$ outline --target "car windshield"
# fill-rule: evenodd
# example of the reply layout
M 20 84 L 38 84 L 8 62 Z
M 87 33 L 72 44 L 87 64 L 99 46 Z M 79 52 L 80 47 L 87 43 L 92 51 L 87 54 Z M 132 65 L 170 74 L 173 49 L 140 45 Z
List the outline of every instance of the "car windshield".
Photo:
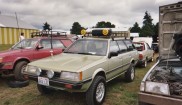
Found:
M 78 40 L 73 44 L 66 50 L 65 51 L 64 53 L 70 53 L 79 54 L 92 55 L 105 56 L 107 53 L 108 41 L 106 40 L 90 40 L 92 39 L 88 40 L 89 39 L 85 40 Z
M 38 39 L 25 39 L 20 42 L 16 44 L 11 48 L 13 49 L 29 49 L 34 48 L 36 44 L 38 41 Z
M 135 48 L 139 51 L 143 51 L 144 49 L 144 45 L 141 43 L 134 43 Z

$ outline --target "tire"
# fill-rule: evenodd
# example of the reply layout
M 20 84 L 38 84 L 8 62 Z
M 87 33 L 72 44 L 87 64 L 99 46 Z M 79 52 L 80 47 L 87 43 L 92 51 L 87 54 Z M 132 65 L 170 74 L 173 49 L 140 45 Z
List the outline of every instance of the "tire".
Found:
M 15 76 L 16 81 L 17 80 L 21 80 L 19 81 L 25 80 L 22 73 L 23 71 L 24 69 L 25 71 L 26 65 L 29 63 L 25 61 L 20 61 L 22 62 L 18 62 L 15 66 L 14 72 Z
M 37 84 L 37 88 L 38 90 L 42 95 L 49 94 L 51 93 L 51 89 L 50 89 L 45 86 Z
M 8 86 L 12 88 L 21 88 L 29 85 L 29 80 L 23 81 L 16 81 L 10 80 L 8 81 L 7 82 Z
M 125 77 L 126 81 L 131 82 L 134 80 L 135 76 L 135 68 L 133 64 L 131 64 L 129 68 L 125 74 Z
M 87 91 L 86 94 L 86 101 L 87 105 L 101 105 L 104 101 L 106 93 L 106 82 L 104 77 L 102 76 L 96 76 L 93 81 L 91 85 Z
M 152 59 L 151 57 L 150 62 L 153 62 L 154 60 L 154 56 L 152 56 Z
M 145 68 L 147 67 L 147 59 L 146 59 L 143 64 L 142 66 Z

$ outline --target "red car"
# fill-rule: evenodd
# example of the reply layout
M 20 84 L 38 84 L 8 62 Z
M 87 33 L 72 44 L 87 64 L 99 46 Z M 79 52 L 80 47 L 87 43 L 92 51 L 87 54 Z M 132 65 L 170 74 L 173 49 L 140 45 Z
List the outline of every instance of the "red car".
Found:
M 51 38 L 49 37 L 37 37 L 35 38 L 25 39 L 20 42 L 16 44 L 10 49 L 9 50 L 0 52 L 0 74 L 10 74 L 14 73 L 17 80 L 23 80 L 23 77 L 22 72 L 25 68 L 28 63 L 32 61 L 50 56 L 51 56 Z M 69 39 L 65 37 L 52 37 L 52 46 L 53 50 L 52 54 L 54 55 L 62 53 L 63 50 L 67 47 L 72 44 L 72 41 Z

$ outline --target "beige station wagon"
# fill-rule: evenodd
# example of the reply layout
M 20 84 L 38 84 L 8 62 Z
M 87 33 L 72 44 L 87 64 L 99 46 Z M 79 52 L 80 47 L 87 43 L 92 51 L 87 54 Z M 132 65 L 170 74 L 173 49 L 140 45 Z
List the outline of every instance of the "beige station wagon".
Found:
M 129 39 L 121 38 L 115 38 L 111 36 L 113 35 L 110 31 L 106 30 L 104 34 L 99 35 L 103 30 L 92 31 L 92 38 L 85 37 L 76 41 L 61 54 L 43 59 L 39 60 L 29 63 L 24 74 L 29 76 L 29 78 L 34 80 L 38 82 L 37 86 L 40 93 L 44 94 L 49 93 L 51 89 L 57 89 L 64 90 L 70 92 L 86 92 L 86 101 L 88 105 L 98 105 L 102 104 L 105 98 L 106 92 L 106 83 L 123 74 L 124 74 L 127 81 L 133 81 L 135 76 L 135 65 L 138 60 L 138 53 L 135 49 L 132 43 Z M 93 34 L 94 32 L 97 34 Z

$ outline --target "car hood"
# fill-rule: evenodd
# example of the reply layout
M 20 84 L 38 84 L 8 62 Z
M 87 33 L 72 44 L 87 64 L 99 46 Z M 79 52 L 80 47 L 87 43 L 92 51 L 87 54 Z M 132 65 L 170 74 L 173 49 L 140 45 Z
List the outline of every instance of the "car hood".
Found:
M 64 54 L 61 54 L 54 56 L 42 59 L 29 63 L 29 65 L 35 66 L 45 70 L 53 70 L 58 72 L 65 71 L 76 72 L 80 70 L 82 68 L 92 64 L 96 62 L 97 61 L 98 61 L 105 57 L 103 56 L 86 55 L 76 54 L 68 54 L 62 53 Z
M 177 57 L 176 55 L 175 44 L 177 40 L 175 39 L 179 39 L 182 38 L 182 34 L 178 34 L 181 33 L 182 33 L 182 28 L 181 30 L 182 22 L 181 24 L 182 17 L 182 13 L 181 8 L 167 8 L 170 6 L 166 5 L 168 6 L 161 6 L 159 9 L 159 40 L 159 52 L 160 58 L 164 59 Z M 177 34 L 181 35 L 179 36 L 181 37 L 176 37 Z M 179 5 L 177 4 L 172 5 L 175 7 L 175 5 Z M 181 42 L 182 44 L 182 39 Z
M 12 50 L 0 51 L 0 57 L 1 57 L 11 56 L 12 54 L 12 56 L 18 54 L 22 53 L 23 52 L 27 51 L 27 49 L 21 49 L 19 50 Z M 28 51 L 30 51 L 29 49 Z

